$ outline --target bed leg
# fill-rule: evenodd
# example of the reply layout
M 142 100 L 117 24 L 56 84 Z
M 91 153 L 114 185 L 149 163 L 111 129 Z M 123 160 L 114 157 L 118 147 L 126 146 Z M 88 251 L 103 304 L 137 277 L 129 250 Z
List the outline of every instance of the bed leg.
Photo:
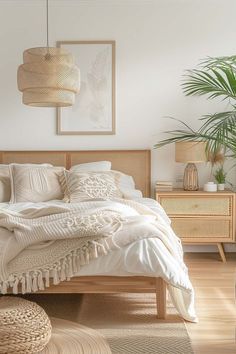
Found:
M 157 278 L 156 281 L 156 296 L 157 314 L 157 318 L 160 319 L 165 319 L 166 317 L 166 282 L 161 278 Z

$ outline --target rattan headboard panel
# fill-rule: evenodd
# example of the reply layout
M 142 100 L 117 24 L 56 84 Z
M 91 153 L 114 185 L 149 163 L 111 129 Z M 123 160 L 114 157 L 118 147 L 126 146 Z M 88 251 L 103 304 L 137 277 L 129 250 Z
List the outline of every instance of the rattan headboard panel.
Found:
M 0 152 L 0 159 L 1 163 L 7 164 L 12 163 L 50 163 L 56 166 L 66 166 L 67 157 L 67 153 L 66 152 L 56 151 L 7 151 L 5 152 Z
M 98 150 L 92 151 L 4 151 L 0 152 L 0 163 L 6 164 L 13 163 L 50 163 L 56 166 L 63 166 L 68 169 L 75 164 L 103 160 L 107 160 L 112 162 L 112 169 L 121 171 L 132 176 L 135 180 L 137 189 L 140 189 L 146 197 L 150 196 L 150 150 L 104 150 L 100 151 Z

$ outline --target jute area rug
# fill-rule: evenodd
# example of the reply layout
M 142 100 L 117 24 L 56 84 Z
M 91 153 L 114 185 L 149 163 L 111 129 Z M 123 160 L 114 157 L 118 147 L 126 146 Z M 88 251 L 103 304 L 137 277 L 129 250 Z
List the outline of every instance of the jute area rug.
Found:
M 27 298 L 40 304 L 46 311 L 48 315 L 76 322 L 80 324 L 94 329 L 101 333 L 106 339 L 110 347 L 113 354 L 193 354 L 193 352 L 188 334 L 183 320 L 179 317 L 171 304 L 168 304 L 168 316 L 167 320 L 158 320 L 156 317 L 155 296 L 152 294 L 96 294 L 76 295 L 63 294 L 51 295 L 46 294 L 36 295 L 28 295 Z

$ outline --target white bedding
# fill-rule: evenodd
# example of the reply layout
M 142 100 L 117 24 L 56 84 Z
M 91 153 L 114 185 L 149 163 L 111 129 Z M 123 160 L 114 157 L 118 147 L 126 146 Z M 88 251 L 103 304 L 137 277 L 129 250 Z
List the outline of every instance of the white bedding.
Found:
M 196 321 L 196 317 L 194 309 L 194 294 L 191 283 L 187 275 L 183 275 L 183 269 L 181 269 L 179 262 L 169 258 L 168 250 L 160 239 L 154 238 L 143 239 L 135 242 L 125 247 L 117 249 L 105 255 L 93 260 L 81 267 L 77 275 L 104 275 L 127 276 L 139 275 L 156 277 L 161 276 L 169 283 L 175 286 L 170 286 L 169 289 L 172 300 L 180 314 L 186 319 L 192 321 Z M 35 208 L 42 208 L 46 203 L 19 203 L 15 204 L 1 203 L 0 209 L 5 210 L 7 209 L 19 212 L 33 206 Z M 151 199 L 143 198 L 135 200 L 140 203 L 147 206 L 165 219 L 166 223 L 169 223 L 169 219 L 159 204 Z M 12 262 L 12 266 L 17 268 L 17 258 L 34 257 L 34 246 L 24 251 Z M 49 204 L 61 205 L 63 201 L 54 201 Z M 59 241 L 54 241 L 55 245 Z M 42 245 L 37 246 L 42 248 Z M 74 240 L 67 240 L 72 242 Z

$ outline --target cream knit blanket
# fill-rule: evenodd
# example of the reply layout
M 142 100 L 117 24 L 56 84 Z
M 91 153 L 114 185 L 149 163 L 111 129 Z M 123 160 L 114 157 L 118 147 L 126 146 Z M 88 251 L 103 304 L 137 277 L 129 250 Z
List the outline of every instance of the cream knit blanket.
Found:
M 81 266 L 88 263 L 93 259 L 119 248 L 123 248 L 134 242 L 148 238 L 157 238 L 161 247 L 155 251 L 160 265 L 159 274 L 169 283 L 168 287 L 173 303 L 184 318 L 190 321 L 197 321 L 194 306 L 194 293 L 183 259 L 181 242 L 172 230 L 170 224 L 162 218 L 162 215 L 135 201 L 120 199 L 108 200 L 86 201 L 75 204 L 45 204 L 24 209 L 20 212 L 4 209 L 0 210 L 0 294 L 6 294 L 10 286 L 15 294 L 42 290 L 50 285 L 51 278 L 55 284 L 72 277 L 77 274 Z M 47 249 L 50 256 L 45 259 L 45 253 L 41 249 Z M 28 256 L 21 256 L 26 252 Z M 31 255 L 31 249 L 35 250 Z
M 172 256 L 177 257 L 182 263 L 181 248 L 179 241 L 172 231 L 171 227 L 164 222 L 162 218 L 146 207 L 136 202 L 120 199 L 110 201 L 92 201 L 73 204 L 65 204 L 61 206 L 46 206 L 40 209 L 29 208 L 20 213 L 2 209 L 0 213 L 0 293 L 6 293 L 8 288 L 12 286 L 14 294 L 18 292 L 18 287 L 20 282 L 22 292 L 36 291 L 49 285 L 50 270 L 52 272 L 55 285 L 63 280 L 68 279 L 75 274 L 78 268 L 89 261 L 118 247 L 124 247 L 131 243 L 143 238 L 156 237 L 162 240 Z M 23 250 L 31 246 L 57 240 L 70 239 L 80 239 L 76 250 L 71 257 L 67 257 L 45 268 L 35 269 L 32 275 L 30 264 L 28 266 L 29 271 L 17 276 L 8 274 L 8 263 Z

